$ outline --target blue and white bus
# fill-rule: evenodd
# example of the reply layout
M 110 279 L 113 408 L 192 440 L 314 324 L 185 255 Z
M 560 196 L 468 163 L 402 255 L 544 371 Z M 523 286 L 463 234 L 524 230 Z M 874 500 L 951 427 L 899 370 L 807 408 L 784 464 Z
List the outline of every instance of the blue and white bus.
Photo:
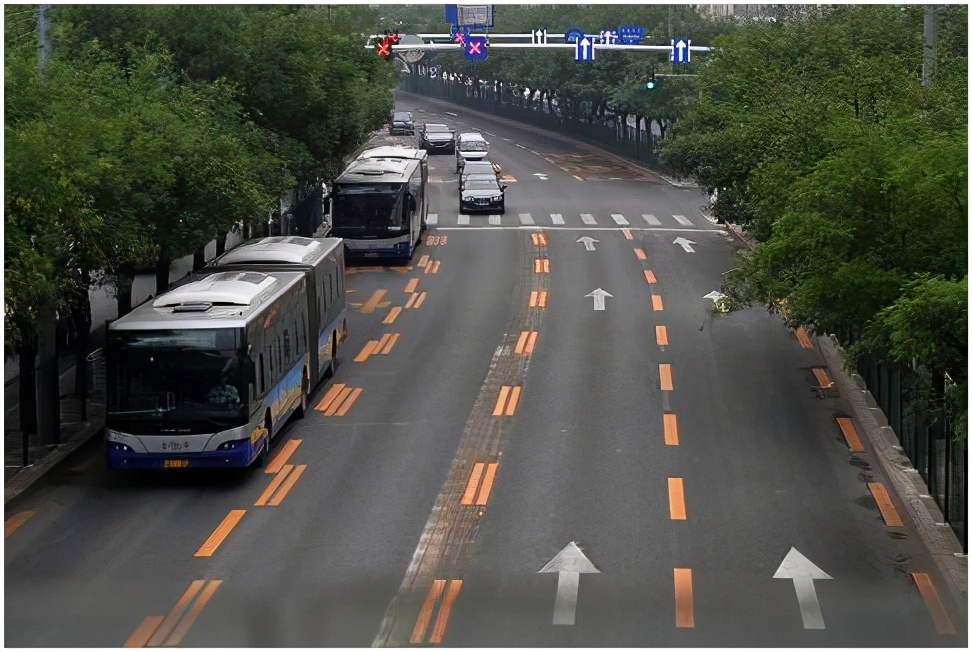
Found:
M 311 350 L 317 343 L 309 329 L 308 274 L 300 271 L 267 273 L 241 270 L 213 272 L 163 294 L 109 325 L 106 344 L 108 388 L 106 426 L 106 461 L 111 469 L 209 467 L 245 467 L 268 459 L 271 439 L 294 413 L 302 416 L 308 405 Z
M 203 272 L 241 270 L 269 272 L 282 271 L 302 271 L 307 274 L 308 288 L 308 330 L 316 339 L 316 346 L 310 349 L 309 384 L 312 392 L 322 379 L 333 375 L 337 358 L 338 346 L 347 337 L 347 322 L 345 296 L 345 270 L 344 245 L 340 238 L 311 238 L 295 236 L 276 236 L 248 241 L 229 250 L 214 260 Z
M 369 157 L 367 151 L 349 164 L 346 170 L 333 183 L 331 198 L 331 235 L 344 239 L 348 257 L 371 257 L 411 259 L 426 225 L 427 209 L 426 186 L 428 177 L 427 162 L 419 154 L 427 156 L 424 151 L 395 148 L 415 153 L 400 153 L 392 157 L 379 156 Z

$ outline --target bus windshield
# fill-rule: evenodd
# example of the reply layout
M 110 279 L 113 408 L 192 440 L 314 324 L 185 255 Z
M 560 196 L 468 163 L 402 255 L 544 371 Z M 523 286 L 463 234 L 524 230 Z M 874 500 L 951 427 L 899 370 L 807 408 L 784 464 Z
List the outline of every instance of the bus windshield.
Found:
M 402 206 L 402 184 L 349 184 L 336 186 L 334 196 L 334 211 L 332 226 L 332 233 L 338 237 L 352 237 L 369 236 L 382 237 L 390 235 L 396 235 L 408 230 L 409 224 L 405 221 Z
M 244 426 L 248 416 L 248 379 L 243 370 L 245 357 L 240 350 L 240 331 L 236 329 L 188 329 L 179 331 L 149 331 L 112 333 L 108 343 L 109 373 L 108 420 L 110 427 L 137 434 L 202 434 Z

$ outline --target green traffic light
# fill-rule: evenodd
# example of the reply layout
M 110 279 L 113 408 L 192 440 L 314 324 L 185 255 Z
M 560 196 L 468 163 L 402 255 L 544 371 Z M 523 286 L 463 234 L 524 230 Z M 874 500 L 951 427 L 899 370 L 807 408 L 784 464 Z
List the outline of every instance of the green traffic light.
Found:
M 647 82 L 646 81 L 645 88 L 648 90 L 653 90 L 655 87 L 655 81 L 651 80 Z

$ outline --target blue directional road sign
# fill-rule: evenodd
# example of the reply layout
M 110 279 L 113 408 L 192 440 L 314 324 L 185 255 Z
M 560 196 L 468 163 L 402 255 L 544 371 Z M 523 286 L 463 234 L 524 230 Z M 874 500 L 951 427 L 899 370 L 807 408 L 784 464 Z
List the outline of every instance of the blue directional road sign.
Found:
M 594 45 L 591 39 L 586 36 L 582 36 L 575 44 L 575 62 L 590 62 L 595 60 Z
M 646 30 L 644 27 L 628 26 L 619 26 L 617 29 L 618 39 L 621 44 L 637 45 L 642 42 Z
M 672 63 L 677 64 L 685 64 L 690 63 L 690 49 L 691 41 L 684 39 L 673 40 L 671 42 L 671 49 L 669 58 Z
M 566 42 L 572 43 L 576 43 L 579 39 L 584 37 L 584 31 L 578 28 L 569 28 L 565 33 L 564 37 Z
M 488 51 L 486 47 L 486 37 L 478 36 L 471 36 L 466 39 L 464 51 L 466 60 L 482 61 L 488 59 Z

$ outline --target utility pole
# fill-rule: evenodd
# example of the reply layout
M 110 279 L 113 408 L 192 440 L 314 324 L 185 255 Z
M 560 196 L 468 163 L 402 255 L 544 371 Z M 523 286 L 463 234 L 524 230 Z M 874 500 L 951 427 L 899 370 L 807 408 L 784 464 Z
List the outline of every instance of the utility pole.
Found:
M 49 46 L 46 35 L 47 29 L 47 23 L 46 10 L 51 7 L 48 5 L 38 5 L 38 46 L 37 44 L 39 67 L 42 71 L 49 56 Z
M 935 5 L 925 5 L 924 10 L 924 39 L 922 81 L 922 86 L 929 86 L 933 83 L 935 63 L 935 44 L 937 36 L 936 32 L 935 9 Z

